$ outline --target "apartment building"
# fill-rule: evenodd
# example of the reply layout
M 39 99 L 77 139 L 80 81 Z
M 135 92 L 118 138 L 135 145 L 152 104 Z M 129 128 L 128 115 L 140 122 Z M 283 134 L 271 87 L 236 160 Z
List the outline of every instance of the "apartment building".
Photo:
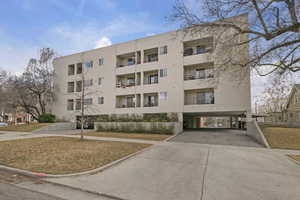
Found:
M 215 35 L 206 30 L 197 34 L 188 34 L 182 30 L 178 30 L 101 48 L 57 58 L 54 62 L 54 67 L 56 74 L 55 80 L 56 98 L 52 111 L 57 117 L 72 121 L 75 121 L 81 107 L 80 98 L 81 92 L 84 86 L 86 96 L 84 102 L 86 106 L 86 115 L 95 116 L 103 114 L 133 114 L 156 113 L 177 113 L 180 121 L 185 128 L 219 127 L 234 128 L 241 128 L 240 122 L 251 112 L 250 91 L 250 72 L 245 72 L 242 80 L 233 80 L 231 70 L 221 71 L 216 78 L 216 63 L 220 62 L 221 51 L 214 47 Z M 244 49 L 239 54 L 247 55 L 248 51 Z M 246 19 L 246 16 L 240 16 Z

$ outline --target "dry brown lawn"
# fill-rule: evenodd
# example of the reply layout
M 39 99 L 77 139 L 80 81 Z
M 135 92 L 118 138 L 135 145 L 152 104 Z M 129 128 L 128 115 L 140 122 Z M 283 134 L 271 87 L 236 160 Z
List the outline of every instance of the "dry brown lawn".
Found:
M 300 164 L 300 155 L 288 155 L 289 157 L 299 162 Z
M 14 125 L 12 125 L 4 127 L 0 127 L 0 131 L 8 131 L 25 132 L 31 132 L 35 130 L 43 127 L 48 125 L 50 124 L 44 123 L 32 123 L 28 124 Z
M 300 128 L 292 128 L 272 127 L 266 127 L 262 129 L 262 130 L 267 140 L 272 148 L 288 149 L 299 150 L 300 150 Z
M 89 136 L 106 137 L 118 138 L 133 139 L 151 140 L 157 141 L 161 141 L 166 139 L 171 136 L 169 135 L 158 134 L 136 133 L 128 133 L 110 132 L 93 132 L 89 133 L 85 133 L 85 135 Z
M 77 138 L 55 137 L 45 137 L 41 138 L 37 138 L 7 141 L 0 142 L 0 164 L 8 166 L 40 173 L 55 174 L 67 174 L 88 171 L 97 168 L 128 155 L 137 152 L 151 145 L 147 144 L 103 141 L 87 140 L 81 141 Z

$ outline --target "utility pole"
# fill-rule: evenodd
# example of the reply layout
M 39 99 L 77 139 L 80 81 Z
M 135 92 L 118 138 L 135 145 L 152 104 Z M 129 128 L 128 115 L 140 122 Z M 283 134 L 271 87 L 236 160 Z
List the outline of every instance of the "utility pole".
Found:
M 84 138 L 83 134 L 84 126 L 84 99 L 85 93 L 84 80 L 85 82 L 84 76 L 82 71 L 81 88 L 82 86 L 81 91 L 82 91 L 81 94 L 81 129 L 80 133 L 81 135 L 80 139 L 83 140 Z

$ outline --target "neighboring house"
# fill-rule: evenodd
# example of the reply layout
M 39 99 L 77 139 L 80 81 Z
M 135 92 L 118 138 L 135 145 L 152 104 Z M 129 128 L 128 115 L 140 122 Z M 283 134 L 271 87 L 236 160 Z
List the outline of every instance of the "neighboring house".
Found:
M 214 48 L 215 35 L 205 30 L 198 34 L 186 34 L 183 30 L 178 30 L 131 41 L 58 58 L 54 60 L 55 78 L 55 92 L 56 99 L 53 105 L 52 111 L 58 118 L 73 121 L 80 116 L 80 95 L 82 88 L 81 76 L 84 72 L 85 85 L 89 94 L 83 102 L 90 107 L 85 111 L 91 118 L 101 114 L 133 114 L 156 113 L 177 113 L 180 121 L 185 128 L 219 127 L 228 128 L 243 128 L 246 117 L 251 118 L 250 71 L 241 71 L 243 79 L 236 80 L 232 70 L 222 71 L 218 73 L 217 64 L 221 62 L 221 56 L 225 54 L 222 49 Z M 246 60 L 248 56 L 247 48 L 237 50 L 242 60 Z M 247 21 L 247 15 L 238 16 L 238 20 Z M 247 36 L 239 38 L 246 40 Z M 226 37 L 229 32 L 221 37 Z
M 24 112 L 20 109 L 16 109 L 16 111 L 8 113 L 2 113 L 0 119 L 1 122 L 5 122 L 11 124 L 22 124 L 32 122 L 34 121 L 30 115 Z
M 292 89 L 288 99 L 286 108 L 285 113 L 285 121 L 289 122 L 290 123 L 300 123 L 300 84 L 295 84 Z

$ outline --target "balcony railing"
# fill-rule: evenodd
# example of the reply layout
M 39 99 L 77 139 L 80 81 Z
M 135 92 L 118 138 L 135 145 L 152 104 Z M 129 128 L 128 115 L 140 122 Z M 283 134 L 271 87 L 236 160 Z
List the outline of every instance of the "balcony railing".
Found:
M 136 85 L 135 83 L 126 83 L 128 84 L 117 83 L 116 86 L 118 88 L 123 88 L 132 87 Z
M 144 84 L 147 84 L 145 85 L 150 84 L 157 84 L 158 82 L 158 75 L 154 75 L 156 76 L 149 77 L 145 77 L 144 80 Z
M 197 47 L 195 51 L 192 47 L 190 48 L 188 48 L 184 49 L 184 56 L 189 56 L 193 55 L 204 54 L 209 52 L 213 49 L 210 47 Z
M 148 102 L 150 103 L 146 103 L 145 102 L 144 107 L 154 107 L 158 106 L 158 102 L 152 103 L 154 102 Z
M 132 103 L 127 103 L 120 105 L 115 106 L 118 108 L 131 108 L 135 107 L 135 103 L 134 102 Z
M 147 55 L 145 61 L 144 59 L 144 63 L 157 62 L 158 60 L 158 54 L 150 54 L 152 55 Z
M 214 78 L 214 75 L 213 74 L 203 75 L 205 76 L 201 75 L 197 75 L 189 74 L 185 74 L 184 76 L 184 80 L 192 80 L 201 79 L 205 79 Z
M 135 60 L 131 61 L 130 61 L 124 64 L 117 64 L 118 69 L 119 68 L 129 66 L 135 65 L 136 64 Z

